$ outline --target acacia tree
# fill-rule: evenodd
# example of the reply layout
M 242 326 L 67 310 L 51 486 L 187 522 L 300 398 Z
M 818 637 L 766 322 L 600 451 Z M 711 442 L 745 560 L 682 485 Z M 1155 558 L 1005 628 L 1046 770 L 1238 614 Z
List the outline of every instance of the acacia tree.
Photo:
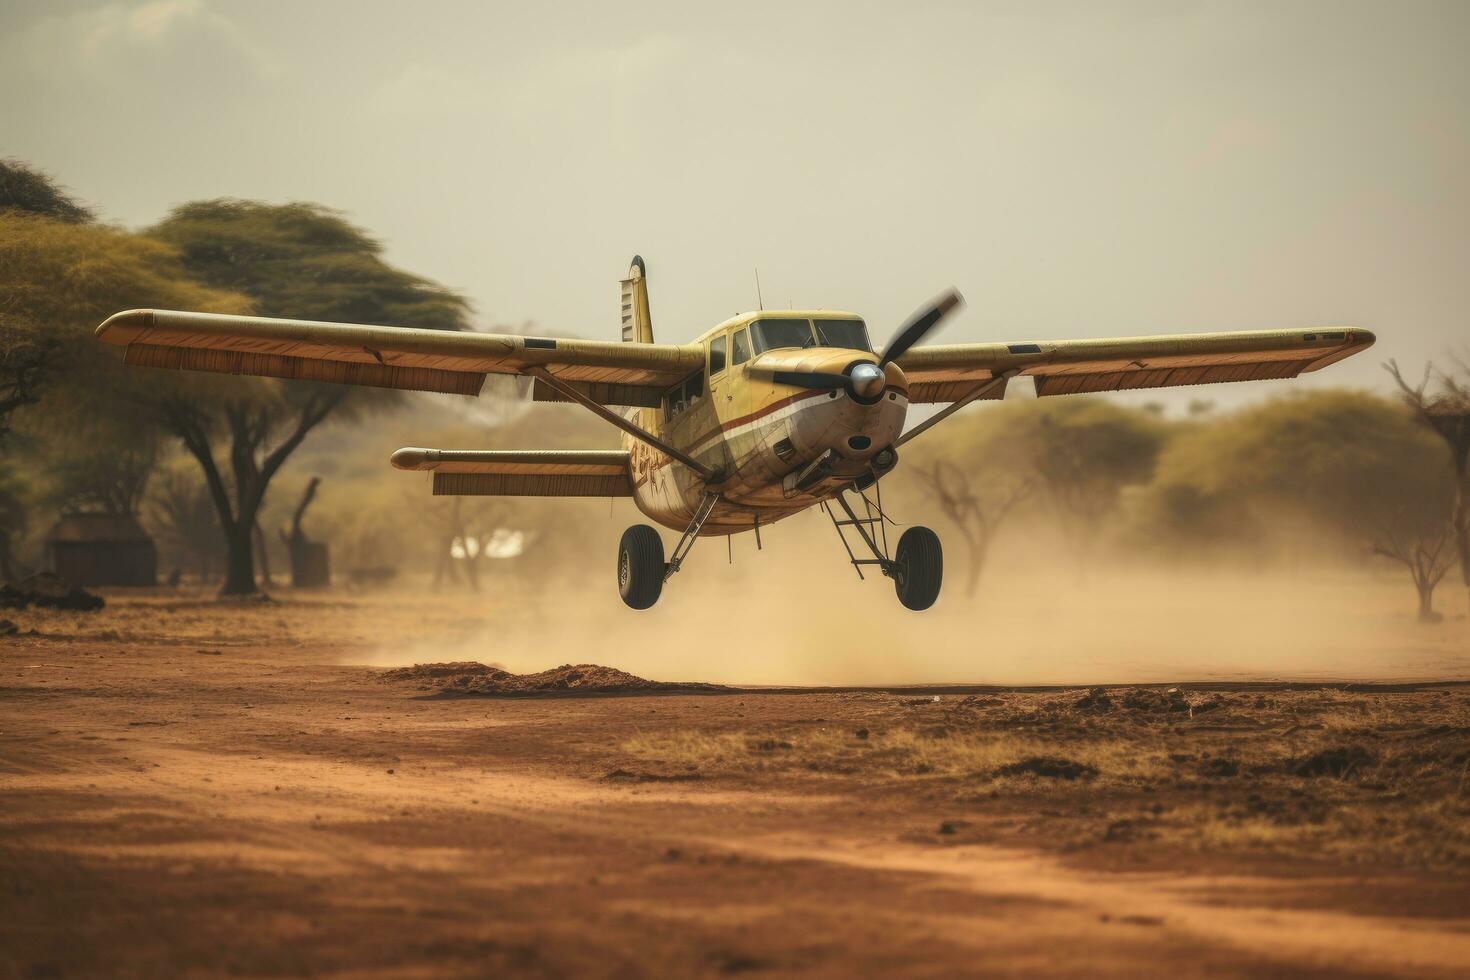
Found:
M 28 355 L 23 399 L 12 419 L 25 430 L 27 446 L 36 457 L 36 469 L 46 471 L 68 455 L 61 448 L 73 446 L 79 456 L 113 457 L 120 439 L 147 438 L 157 428 L 150 415 L 127 396 L 136 381 L 92 339 L 92 329 L 109 313 L 131 306 L 185 307 L 220 312 L 241 310 L 249 305 L 243 297 L 207 289 L 190 280 L 168 247 L 113 228 L 12 209 L 0 211 L 0 295 L 6 298 L 0 313 L 0 338 L 27 343 L 44 350 L 44 356 Z
M 21 295 L 8 292 L 0 296 L 0 383 L 0 440 L 9 433 L 9 419 L 15 411 L 38 400 L 44 380 L 58 353 L 58 342 L 28 315 Z M 72 224 L 82 224 L 92 220 L 90 211 L 72 199 L 46 174 L 20 161 L 0 159 L 0 213 L 40 216 Z
M 953 464 L 941 459 L 934 462 L 927 470 L 920 468 L 915 471 L 929 493 L 939 504 L 941 509 L 960 531 L 967 547 L 967 566 L 965 580 L 965 593 L 972 598 L 975 594 L 993 542 L 1000 527 L 1014 508 L 1031 494 L 1034 485 L 1028 478 L 1018 478 L 986 495 L 975 487 L 970 475 Z
M 1454 562 L 1454 555 L 1448 546 L 1451 526 L 1440 521 L 1437 529 L 1425 528 L 1421 513 L 1401 513 L 1398 520 L 1384 525 L 1372 549 L 1375 554 L 1403 564 L 1413 580 L 1419 599 L 1417 616 L 1420 622 L 1435 622 L 1441 618 L 1433 609 L 1433 593 Z
M 1038 406 L 1030 425 L 1016 434 L 1026 440 L 1025 454 L 1041 496 L 1054 512 L 1072 547 L 1081 574 L 1086 572 L 1106 518 L 1117 510 L 1125 488 L 1146 483 L 1152 475 L 1159 452 L 1167 439 L 1164 425 L 1148 413 L 1093 399 L 1077 399 L 1060 404 Z
M 10 539 L 22 528 L 26 509 L 20 484 L 3 455 L 13 414 L 38 401 L 47 378 L 60 350 L 58 342 L 26 313 L 22 295 L 0 291 L 0 577 L 8 579 L 16 577 Z M 73 200 L 47 175 L 19 161 L 0 159 L 0 214 L 39 215 L 73 224 L 91 221 L 91 212 Z
M 77 202 L 48 175 L 36 168 L 19 160 L 3 159 L 0 163 L 0 211 L 15 211 L 37 215 L 66 223 L 79 224 L 90 223 L 94 217 L 90 209 Z
M 1470 601 L 1470 383 L 1463 382 L 1446 372 L 1435 372 L 1427 365 L 1419 383 L 1413 386 L 1405 380 L 1396 362 L 1391 361 L 1385 366 L 1399 386 L 1402 398 L 1421 423 L 1436 435 L 1448 451 L 1454 478 L 1454 497 L 1451 508 L 1449 532 L 1460 567 L 1463 581 Z M 1461 363 L 1462 372 L 1470 376 L 1470 369 Z
M 463 327 L 467 304 L 454 293 L 383 263 L 378 243 L 334 213 L 311 205 L 272 206 L 232 200 L 181 206 L 147 236 L 44 214 L 0 210 L 0 337 L 41 337 L 57 358 L 33 377 L 49 375 L 57 380 L 35 412 L 42 435 L 90 430 L 95 451 L 111 451 L 109 433 L 142 431 L 159 426 L 179 439 L 200 468 L 217 514 L 227 556 L 226 595 L 255 591 L 252 533 L 271 480 L 307 435 L 329 417 L 343 418 L 391 400 L 395 393 L 124 367 L 91 336 L 98 322 L 118 310 L 143 307 L 273 315 L 451 329 Z
M 10 434 L 10 421 L 14 412 L 39 400 L 44 378 L 56 357 L 57 346 L 53 340 L 44 336 L 26 318 L 15 311 L 15 302 L 4 304 L 11 309 L 0 308 L 0 442 Z
M 454 330 L 466 328 L 467 303 L 455 293 L 383 262 L 379 243 L 329 209 L 309 204 L 270 205 L 254 202 L 222 199 L 185 204 L 148 232 L 175 249 L 186 272 L 205 285 L 249 296 L 255 313 L 266 316 Z M 173 385 L 153 402 L 161 419 L 200 465 L 226 542 L 226 575 L 222 594 L 247 594 L 257 590 L 252 542 L 269 483 L 308 435 L 330 417 L 348 418 L 392 400 L 397 393 L 317 384 L 287 384 L 261 379 L 231 379 L 237 381 L 225 395 L 217 386 Z
M 1451 475 L 1435 439 L 1399 403 L 1367 393 L 1331 390 L 1292 393 L 1180 431 L 1161 455 L 1154 480 L 1138 503 L 1139 531 L 1157 544 L 1176 547 L 1191 555 L 1221 551 L 1259 556 L 1270 549 L 1306 557 L 1332 551 L 1343 557 L 1388 552 L 1411 572 L 1422 605 L 1427 601 L 1421 590 L 1433 579 L 1435 540 L 1447 522 L 1452 494 Z

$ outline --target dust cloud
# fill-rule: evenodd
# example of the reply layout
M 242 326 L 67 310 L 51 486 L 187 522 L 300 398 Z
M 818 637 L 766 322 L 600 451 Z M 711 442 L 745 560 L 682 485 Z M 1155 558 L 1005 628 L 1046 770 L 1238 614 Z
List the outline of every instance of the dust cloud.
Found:
M 1457 580 L 1447 579 L 1438 599 L 1446 621 L 1431 626 L 1414 622 L 1414 590 L 1400 570 L 1315 561 L 1298 566 L 1173 566 L 1125 557 L 1094 566 L 1085 577 L 1055 548 L 1036 544 L 1044 535 L 1015 527 L 998 545 L 974 599 L 963 595 L 963 544 L 944 528 L 948 579 L 939 603 L 928 612 L 912 613 L 899 605 L 891 582 L 871 571 L 859 582 L 826 518 L 817 510 L 764 530 L 761 553 L 749 533 L 733 538 L 734 564 L 728 564 L 724 539 L 703 539 L 651 611 L 626 610 L 616 594 L 613 559 L 618 534 L 635 516 L 620 503 L 601 532 L 585 542 L 575 573 L 544 582 L 506 570 L 480 596 L 465 595 L 466 628 L 406 648 L 373 649 L 365 661 L 382 667 L 468 658 L 526 673 L 565 663 L 604 663 L 655 680 L 754 685 L 1067 684 L 1277 680 L 1372 681 L 1470 679 L 1470 637 Z

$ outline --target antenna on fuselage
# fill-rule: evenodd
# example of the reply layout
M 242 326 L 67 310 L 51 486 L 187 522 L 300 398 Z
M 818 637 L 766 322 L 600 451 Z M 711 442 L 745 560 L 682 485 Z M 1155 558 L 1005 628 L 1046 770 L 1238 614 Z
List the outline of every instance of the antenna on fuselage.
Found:
M 757 289 L 758 301 L 758 309 L 763 311 L 763 301 L 761 293 L 761 285 L 760 283 L 758 267 L 755 267 L 755 280 Z

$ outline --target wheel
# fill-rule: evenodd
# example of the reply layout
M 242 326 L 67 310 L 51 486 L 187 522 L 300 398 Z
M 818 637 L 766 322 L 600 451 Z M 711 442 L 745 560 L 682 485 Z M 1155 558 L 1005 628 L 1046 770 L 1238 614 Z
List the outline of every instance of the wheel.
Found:
M 664 552 L 661 538 L 655 529 L 647 525 L 635 525 L 627 529 L 622 536 L 618 552 L 618 582 L 620 595 L 628 606 L 635 609 L 645 609 L 653 606 L 660 596 L 665 574 Z
M 939 595 L 943 573 L 943 557 L 941 544 L 937 535 L 927 527 L 915 526 L 905 531 L 898 542 L 894 562 L 894 575 L 896 592 L 901 603 L 907 608 L 918 611 L 931 607 Z

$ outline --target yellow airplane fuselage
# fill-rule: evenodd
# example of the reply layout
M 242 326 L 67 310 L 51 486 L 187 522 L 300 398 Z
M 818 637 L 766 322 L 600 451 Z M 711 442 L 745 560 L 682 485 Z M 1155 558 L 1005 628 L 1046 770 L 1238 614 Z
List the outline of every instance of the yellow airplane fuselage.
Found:
M 652 520 L 674 530 L 685 531 L 707 492 L 718 492 L 719 499 L 700 534 L 723 535 L 752 530 L 815 505 L 866 474 L 885 474 L 897 460 L 892 448 L 902 431 L 908 407 L 907 384 L 902 371 L 894 364 L 884 366 L 884 388 L 875 399 L 862 399 L 848 390 L 809 388 L 774 382 L 769 376 L 776 371 L 843 373 L 858 361 L 876 364 L 879 357 L 867 350 L 819 346 L 772 349 L 736 363 L 743 333 L 744 351 L 751 351 L 750 324 L 758 320 L 861 320 L 856 314 L 831 311 L 768 311 L 738 315 L 698 338 L 707 355 L 702 375 L 672 390 L 659 408 L 635 409 L 632 420 L 719 475 L 710 485 L 690 468 L 629 435 L 623 445 L 630 451 L 634 498 L 639 509 Z

